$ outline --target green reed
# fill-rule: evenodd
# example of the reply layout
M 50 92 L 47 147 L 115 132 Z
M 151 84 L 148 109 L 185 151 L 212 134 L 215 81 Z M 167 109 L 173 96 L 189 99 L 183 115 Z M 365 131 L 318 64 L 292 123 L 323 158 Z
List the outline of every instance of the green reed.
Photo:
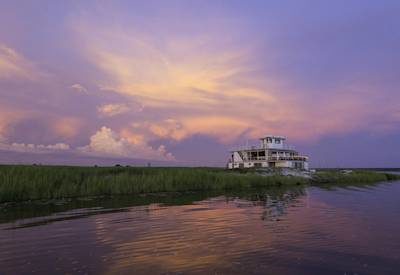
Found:
M 400 176 L 388 173 L 381 173 L 372 171 L 356 170 L 350 173 L 346 174 L 347 173 L 342 173 L 338 170 L 333 170 L 329 171 L 321 171 L 316 173 L 312 178 L 311 183 L 315 185 L 332 184 L 341 185 L 339 184 L 349 185 L 366 184 L 371 183 L 375 183 L 385 181 L 395 180 L 399 180 Z
M 399 179 L 399 176 L 368 171 L 355 171 L 349 174 L 343 174 L 338 171 L 319 172 L 314 175 L 312 179 L 308 179 L 297 177 L 288 177 L 277 175 L 265 176 L 249 171 L 243 172 L 229 171 L 219 168 L 179 168 L 151 167 L 147 168 L 135 167 L 76 167 L 54 166 L 35 166 L 9 165 L 0 167 L 0 202 L 12 202 L 42 199 L 54 199 L 78 197 L 122 195 L 167 192 L 237 190 L 288 185 L 312 184 L 316 185 L 331 184 L 345 184 L 368 183 Z
M 215 168 L 150 168 L 128 167 L 73 167 L 51 166 L 0 166 L 0 202 L 24 201 L 28 200 L 94 196 L 150 193 L 163 192 L 171 192 L 219 190 L 235 190 L 273 186 L 303 184 L 308 182 L 304 179 L 294 177 L 272 176 L 267 177 L 251 173 L 242 174 Z

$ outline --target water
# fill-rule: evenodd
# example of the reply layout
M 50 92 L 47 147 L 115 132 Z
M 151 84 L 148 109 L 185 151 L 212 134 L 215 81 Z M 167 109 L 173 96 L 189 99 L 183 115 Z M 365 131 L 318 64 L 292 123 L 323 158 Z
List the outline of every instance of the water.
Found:
M 150 196 L 135 198 L 121 198 L 7 206 L 0 207 L 0 274 L 54 274 L 58 273 L 135 274 L 298 274 L 400 274 L 400 182 L 372 186 L 334 189 L 307 188 L 284 189 L 225 194 L 191 194 L 171 196 Z

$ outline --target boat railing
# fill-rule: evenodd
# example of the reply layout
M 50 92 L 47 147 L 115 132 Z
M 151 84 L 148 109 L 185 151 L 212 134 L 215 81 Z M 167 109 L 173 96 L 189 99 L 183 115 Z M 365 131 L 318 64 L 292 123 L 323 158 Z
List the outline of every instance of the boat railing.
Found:
M 290 160 L 307 161 L 308 159 L 308 157 L 304 156 L 271 156 L 270 155 L 269 160 L 273 161 L 284 160 Z
M 269 156 L 267 157 L 253 157 L 247 158 L 242 161 L 235 161 L 235 164 L 236 163 L 241 163 L 251 161 L 285 161 L 283 160 L 290 161 L 308 161 L 308 157 L 304 156 Z M 228 161 L 232 163 L 234 162 L 234 161 L 230 160 Z
M 283 144 L 284 145 L 275 146 L 271 146 L 266 148 L 259 146 L 251 146 L 247 145 L 231 147 L 229 151 L 233 152 L 236 151 L 250 151 L 255 150 L 253 151 L 262 150 L 290 150 L 295 151 L 295 147 L 291 145 Z

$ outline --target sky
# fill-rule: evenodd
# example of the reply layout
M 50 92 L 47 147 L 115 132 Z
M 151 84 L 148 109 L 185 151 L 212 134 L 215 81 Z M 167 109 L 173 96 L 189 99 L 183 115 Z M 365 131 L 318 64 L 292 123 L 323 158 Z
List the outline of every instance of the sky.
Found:
M 290 143 L 310 158 L 311 167 L 399 167 L 400 161 L 400 1 L 337 0 L 257 1 L 213 0 L 161 1 L 14 1 L 0 1 L 0 163 L 36 163 L 85 165 L 122 163 L 129 164 L 157 163 L 161 165 L 220 166 L 226 164 L 230 149 L 246 144 L 258 144 L 258 138 L 271 134 L 287 136 Z

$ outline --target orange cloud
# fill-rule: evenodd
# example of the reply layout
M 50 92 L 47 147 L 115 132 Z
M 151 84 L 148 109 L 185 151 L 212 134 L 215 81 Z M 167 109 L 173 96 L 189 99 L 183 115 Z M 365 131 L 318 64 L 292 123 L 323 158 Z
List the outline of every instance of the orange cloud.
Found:
M 286 85 L 284 78 L 273 78 L 260 72 L 262 67 L 256 58 L 257 54 L 251 47 L 239 48 L 233 43 L 226 43 L 221 35 L 235 31 L 227 29 L 215 30 L 211 33 L 183 37 L 171 35 L 162 37 L 162 48 L 157 38 L 139 30 L 129 29 L 116 25 L 99 28 L 95 20 L 80 18 L 73 25 L 74 34 L 81 45 L 85 56 L 92 63 L 106 76 L 100 79 L 98 85 L 109 92 L 121 94 L 130 99 L 137 101 L 146 108 L 142 115 L 146 117 L 145 122 L 132 119 L 146 139 L 159 138 L 167 138 L 179 141 L 196 134 L 212 136 L 224 143 L 231 143 L 240 136 L 248 138 L 257 138 L 268 133 L 282 134 L 298 140 L 315 140 L 325 135 L 345 133 L 361 129 L 371 129 L 370 122 L 375 120 L 373 102 L 367 93 L 354 90 L 368 90 L 359 83 L 353 83 L 351 87 L 339 87 L 340 91 L 293 91 Z M 386 117 L 384 108 L 379 110 L 374 110 Z
M 6 141 L 7 137 L 12 129 L 12 125 L 19 121 L 28 115 L 27 113 L 17 110 L 12 110 L 12 109 L 5 106 L 0 105 L 0 143 Z
M 240 85 L 238 80 L 246 81 L 241 75 L 252 69 L 246 66 L 247 50 L 227 49 L 208 51 L 202 50 L 211 38 L 199 40 L 193 39 L 182 40 L 172 39 L 167 41 L 167 49 L 161 50 L 151 43 L 151 39 L 146 38 L 139 34 L 129 34 L 125 32 L 93 29 L 85 25 L 76 29 L 81 34 L 80 38 L 87 44 L 86 57 L 111 77 L 101 80 L 99 85 L 107 90 L 130 96 L 155 113 L 160 113 L 162 117 L 142 124 L 153 136 L 178 140 L 186 138 L 194 134 L 203 134 L 215 137 L 224 142 L 232 141 L 239 135 L 256 124 L 261 124 L 265 117 L 261 115 L 262 109 L 274 108 L 278 101 L 277 95 L 271 92 L 271 88 L 254 85 Z M 121 109 L 111 105 L 102 107 L 101 112 L 113 113 L 114 109 Z M 115 47 L 106 41 L 120 41 L 121 47 Z M 170 120 L 164 120 L 162 112 L 172 113 Z M 273 120 L 277 112 L 270 112 L 267 120 Z
M 79 131 L 83 124 L 82 120 L 72 117 L 63 117 L 65 118 L 60 118 L 56 120 L 53 124 L 53 128 L 56 133 L 57 134 L 62 137 L 67 138 L 72 138 L 79 134 Z
M 197 134 L 205 134 L 216 138 L 223 142 L 229 142 L 235 139 L 239 135 L 243 133 L 249 126 L 248 122 L 229 117 L 217 116 L 200 116 L 198 117 L 192 117 L 182 118 L 179 123 L 177 121 L 170 119 L 157 124 L 152 124 L 148 127 L 155 135 L 164 138 L 170 138 L 178 140 Z
M 122 114 L 130 111 L 130 107 L 128 105 L 124 104 L 104 104 L 106 105 L 99 106 L 97 109 L 99 114 L 102 116 L 110 117 Z
M 131 130 L 127 128 L 125 128 L 121 130 L 120 135 L 123 138 L 129 141 L 130 143 L 135 144 L 142 144 L 145 142 L 145 138 L 143 135 L 135 133 Z

